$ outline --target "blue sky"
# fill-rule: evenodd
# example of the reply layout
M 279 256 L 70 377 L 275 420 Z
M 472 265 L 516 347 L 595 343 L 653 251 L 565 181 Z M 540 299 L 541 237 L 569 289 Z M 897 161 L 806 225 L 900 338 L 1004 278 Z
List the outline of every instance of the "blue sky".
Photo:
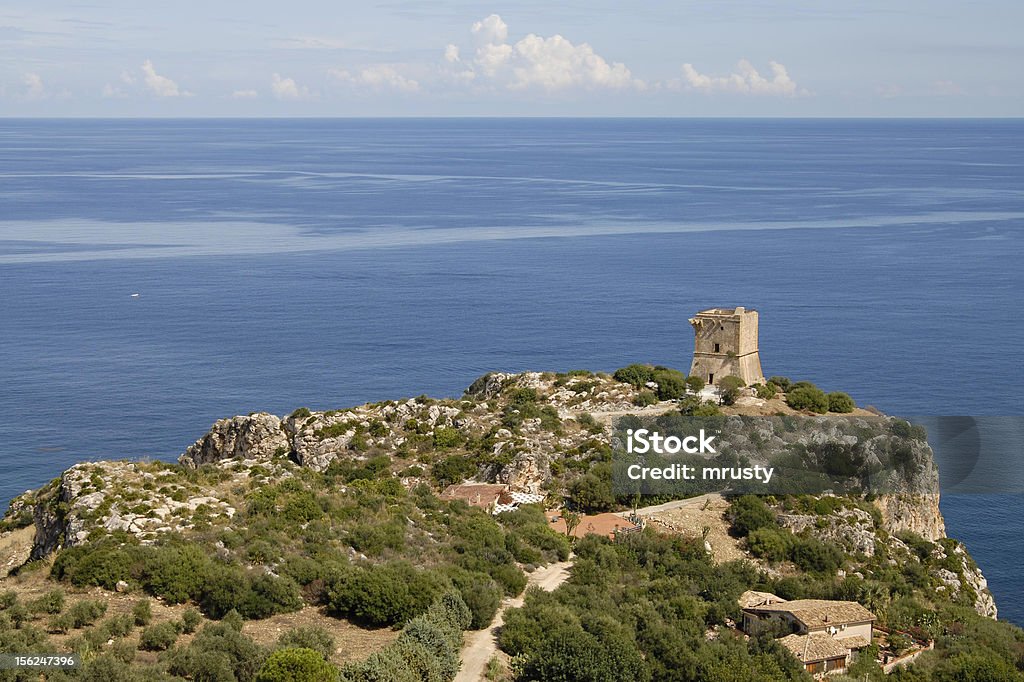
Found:
M 610 0 L 515 1 L 437 0 L 433 2 L 296 0 L 289 2 L 86 0 L 79 2 L 5 0 L 0 12 L 0 116 L 330 116 L 539 115 L 666 116 L 1024 116 L 1024 4 L 1018 0 L 930 0 L 839 2 L 727 0 L 614 2 Z

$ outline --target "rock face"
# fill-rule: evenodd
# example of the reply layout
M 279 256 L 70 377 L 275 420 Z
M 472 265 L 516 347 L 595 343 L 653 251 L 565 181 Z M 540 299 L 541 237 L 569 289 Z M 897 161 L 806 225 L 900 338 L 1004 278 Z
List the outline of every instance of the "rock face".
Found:
M 939 507 L 938 482 L 936 478 L 932 494 L 895 494 L 879 496 L 874 502 L 881 512 L 886 525 L 892 532 L 909 531 L 917 534 L 931 541 L 946 537 L 944 520 Z
M 279 418 L 269 413 L 262 412 L 247 416 L 238 416 L 217 421 L 209 432 L 189 447 L 179 460 L 182 464 L 194 468 L 205 464 L 233 458 L 254 459 L 269 459 L 276 454 L 286 454 L 290 449 L 290 445 Z
M 807 514 L 784 514 L 779 516 L 779 523 L 796 534 L 807 531 L 822 541 L 842 547 L 847 552 L 863 554 L 868 557 L 874 556 L 876 539 L 874 522 L 871 514 L 861 508 L 841 509 L 826 517 Z

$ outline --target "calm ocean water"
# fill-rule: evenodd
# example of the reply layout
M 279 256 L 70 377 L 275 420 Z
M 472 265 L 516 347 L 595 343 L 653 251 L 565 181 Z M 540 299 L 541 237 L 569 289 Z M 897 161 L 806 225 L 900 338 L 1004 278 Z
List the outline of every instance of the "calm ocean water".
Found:
M 1022 414 L 1024 319 L 1018 307 L 1024 276 L 1024 121 L 666 121 L 662 120 L 28 121 L 0 121 L 0 455 L 0 504 L 84 458 L 175 457 L 218 417 L 259 410 L 285 413 L 301 405 L 324 408 L 421 393 L 453 397 L 484 371 L 587 368 L 607 371 L 636 360 L 688 368 L 692 344 L 687 315 L 710 305 L 748 305 L 761 311 L 761 352 L 765 372 L 809 380 L 895 414 Z M 1002 616 L 1024 624 L 1021 497 L 969 495 L 942 501 L 950 534 L 964 540 L 990 579 Z

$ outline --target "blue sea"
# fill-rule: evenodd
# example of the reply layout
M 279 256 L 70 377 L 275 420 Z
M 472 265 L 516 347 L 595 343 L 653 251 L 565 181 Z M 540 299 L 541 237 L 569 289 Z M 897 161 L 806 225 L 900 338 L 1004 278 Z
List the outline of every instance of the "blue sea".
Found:
M 611 370 L 634 361 L 688 368 L 693 343 L 687 316 L 704 307 L 742 305 L 759 309 L 764 371 L 812 381 L 894 414 L 1022 415 L 1024 323 L 1024 122 L 939 120 L 0 120 L 0 509 L 16 493 L 41 485 L 77 460 L 103 458 L 174 458 L 217 418 L 262 409 L 284 414 L 299 406 L 328 408 L 409 395 L 457 396 L 477 376 L 491 370 Z M 942 500 L 950 535 L 964 540 L 988 576 L 1002 616 L 1024 625 L 1022 496 L 963 495 Z

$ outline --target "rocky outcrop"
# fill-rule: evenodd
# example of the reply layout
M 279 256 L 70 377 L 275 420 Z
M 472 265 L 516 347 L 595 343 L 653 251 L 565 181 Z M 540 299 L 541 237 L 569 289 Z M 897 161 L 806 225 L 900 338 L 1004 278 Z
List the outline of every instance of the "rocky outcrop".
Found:
M 290 449 L 290 445 L 279 418 L 269 413 L 261 412 L 246 416 L 238 416 L 217 421 L 209 432 L 188 448 L 179 460 L 183 464 L 192 468 L 226 459 L 269 459 L 276 454 L 287 454 Z
M 938 482 L 936 477 L 933 492 L 926 494 L 891 494 L 879 496 L 874 502 L 876 506 L 881 512 L 885 527 L 894 534 L 904 531 L 912 532 L 931 541 L 946 537 L 945 524 L 939 506 Z
M 779 524 L 796 534 L 806 531 L 824 542 L 841 547 L 847 552 L 863 554 L 867 557 L 874 556 L 876 549 L 876 535 L 874 521 L 870 513 L 860 508 L 840 509 L 826 517 L 810 514 L 783 514 L 778 517 Z

